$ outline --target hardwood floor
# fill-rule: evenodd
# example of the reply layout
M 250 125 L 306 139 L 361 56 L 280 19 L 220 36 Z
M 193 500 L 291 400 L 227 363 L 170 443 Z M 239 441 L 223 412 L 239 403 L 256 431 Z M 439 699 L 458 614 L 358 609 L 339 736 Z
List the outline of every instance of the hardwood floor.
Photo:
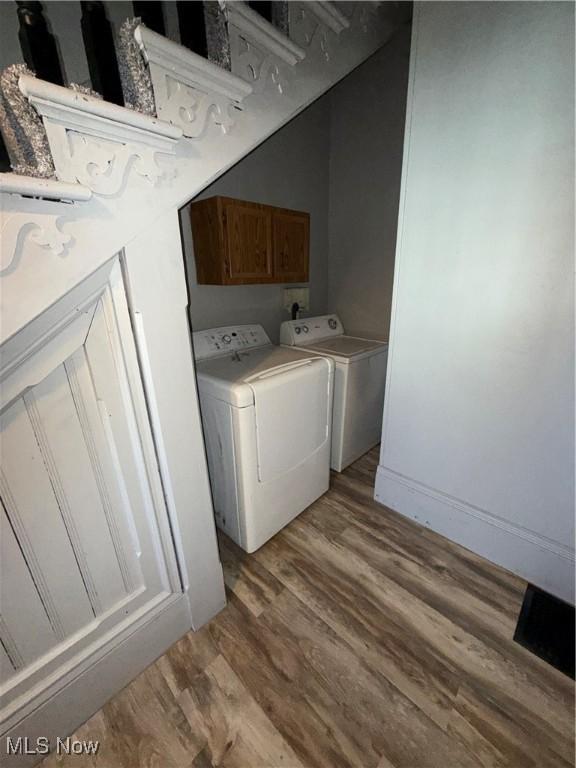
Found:
M 82 727 L 75 736 L 101 740 L 98 757 L 48 758 L 43 765 L 181 768 L 361 767 L 366 768 L 557 768 L 574 765 L 573 682 L 511 641 L 526 584 L 520 579 L 375 503 L 371 498 L 378 453 L 374 450 L 340 475 L 334 475 L 330 491 L 254 555 L 247 555 L 222 536 L 221 551 L 230 604 L 199 633 L 189 633 Z

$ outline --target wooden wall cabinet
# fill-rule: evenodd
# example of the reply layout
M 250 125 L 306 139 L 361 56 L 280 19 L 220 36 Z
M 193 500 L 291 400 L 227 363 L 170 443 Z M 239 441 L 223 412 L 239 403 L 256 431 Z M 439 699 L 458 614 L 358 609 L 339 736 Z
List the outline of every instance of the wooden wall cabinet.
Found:
M 190 210 L 198 284 L 231 285 L 307 282 L 309 278 L 309 213 L 218 196 L 191 203 Z

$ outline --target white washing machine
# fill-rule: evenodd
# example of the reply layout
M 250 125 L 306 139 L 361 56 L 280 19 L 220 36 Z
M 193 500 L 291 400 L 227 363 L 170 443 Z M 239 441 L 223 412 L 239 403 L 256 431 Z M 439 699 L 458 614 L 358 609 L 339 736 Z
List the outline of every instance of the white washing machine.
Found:
M 247 552 L 255 551 L 329 488 L 331 421 L 334 365 L 332 361 L 303 351 L 273 345 L 261 325 L 244 325 L 194 332 L 193 337 L 201 411 L 217 525 Z
M 387 342 L 354 337 L 345 335 L 343 325 L 335 314 L 282 322 L 280 336 L 281 344 L 332 358 L 336 365 L 335 371 L 331 458 L 331 468 L 339 472 L 358 458 L 379 442 L 381 438 L 388 346 Z

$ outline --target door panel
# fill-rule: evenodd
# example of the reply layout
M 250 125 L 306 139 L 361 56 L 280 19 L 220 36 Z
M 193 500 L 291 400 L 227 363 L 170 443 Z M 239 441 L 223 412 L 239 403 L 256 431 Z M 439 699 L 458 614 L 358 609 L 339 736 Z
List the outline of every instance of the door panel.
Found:
M 275 277 L 278 282 L 307 282 L 309 278 L 309 214 L 275 210 L 273 214 L 273 229 L 274 267 Z
M 0 493 L 8 517 L 57 639 L 60 641 L 79 630 L 94 617 L 87 593 L 82 582 L 66 522 L 53 491 L 53 483 L 57 483 L 49 451 L 41 450 L 42 443 L 47 448 L 39 420 L 32 390 L 28 396 L 19 398 L 1 417 L 2 447 Z
M 272 228 L 270 211 L 264 206 L 236 201 L 225 206 L 225 225 L 228 267 L 230 280 L 237 283 L 248 282 L 270 282 L 274 281 L 273 270 L 272 245 Z
M 34 401 L 43 455 L 49 463 L 53 488 L 74 552 L 79 570 L 95 616 L 99 615 L 125 596 L 126 588 L 109 524 L 94 526 L 94 521 L 104 520 L 102 501 L 104 489 L 99 489 L 94 466 L 95 454 L 90 458 L 84 431 L 77 413 L 85 407 L 76 380 L 73 392 L 70 382 L 77 370 L 71 361 L 60 366 L 48 377 L 25 396 L 25 402 Z
M 2 730 L 7 730 L 109 651 L 124 637 L 138 628 L 143 649 L 146 643 L 145 617 L 156 615 L 182 594 L 171 540 L 167 535 L 168 523 L 141 388 L 118 260 L 101 271 L 100 287 L 79 285 L 77 305 L 54 321 L 52 308 L 50 329 L 38 318 L 32 339 L 29 327 L 20 349 L 13 341 L 4 357 L 0 378 L 7 385 L 0 418 L 1 434 L 0 486 L 2 538 L 0 635 L 2 671 Z
M 6 652 L 2 643 L 0 643 L 0 679 L 8 679 L 15 673 L 15 668 L 10 658 Z M 0 626 L 0 638 L 2 635 L 1 630 L 2 628 Z
M 0 547 L 2 567 L 2 578 L 0 582 L 0 603 L 2 610 L 2 618 L 0 622 L 0 642 L 9 663 L 1 670 L 8 676 L 3 681 L 32 662 L 56 644 L 58 639 L 51 625 L 32 576 L 6 514 L 2 505 L 0 509 Z

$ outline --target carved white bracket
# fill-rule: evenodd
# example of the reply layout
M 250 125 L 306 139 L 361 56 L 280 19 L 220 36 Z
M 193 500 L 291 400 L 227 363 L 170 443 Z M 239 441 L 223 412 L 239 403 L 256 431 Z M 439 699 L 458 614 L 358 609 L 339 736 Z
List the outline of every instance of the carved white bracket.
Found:
M 239 78 L 183 47 L 141 25 L 135 30 L 135 37 L 149 66 L 158 114 L 161 119 L 180 127 L 186 137 L 200 138 L 211 121 L 225 133 L 231 129 L 235 121 L 235 115 L 241 107 L 242 101 L 252 92 L 252 88 Z
M 9 173 L 0 173 L 0 275 L 9 271 L 12 266 L 16 262 L 26 243 L 32 243 L 57 255 L 64 255 L 74 238 L 71 234 L 62 230 L 66 214 L 70 211 L 71 216 L 76 203 L 87 202 L 92 196 L 90 189 L 79 184 L 71 184 L 49 179 L 41 179 Z
M 15 267 L 24 248 L 27 243 L 32 243 L 57 255 L 64 255 L 73 238 L 70 234 L 62 230 L 62 206 L 57 203 L 47 203 L 47 210 L 40 211 L 26 210 L 25 202 L 36 202 L 36 210 L 39 204 L 37 200 L 31 201 L 20 200 L 17 206 L 11 206 L 8 201 L 3 199 L 0 217 L 0 235 L 2 246 L 0 250 L 0 275 L 7 273 L 13 265 Z
M 244 80 L 252 84 L 255 92 L 261 92 L 268 84 L 280 93 L 285 93 L 291 68 L 306 57 L 305 51 L 298 45 L 280 32 L 260 15 L 240 0 L 235 0 L 231 2 L 223 2 L 228 24 L 232 64 L 232 70 Z
M 329 62 L 333 55 L 335 47 L 338 43 L 338 37 L 342 31 L 350 27 L 350 20 L 331 2 L 317 2 L 313 0 L 290 2 L 288 6 L 290 36 L 304 48 L 317 46 L 325 60 Z M 361 2 L 354 5 L 361 5 Z
M 120 192 L 131 168 L 153 185 L 170 175 L 157 163 L 156 152 L 170 156 L 175 153 L 175 146 L 183 134 L 179 128 L 152 117 L 105 102 L 99 99 L 24 75 L 18 82 L 22 91 L 43 118 L 58 178 L 62 181 L 82 184 L 97 194 L 111 196 Z

